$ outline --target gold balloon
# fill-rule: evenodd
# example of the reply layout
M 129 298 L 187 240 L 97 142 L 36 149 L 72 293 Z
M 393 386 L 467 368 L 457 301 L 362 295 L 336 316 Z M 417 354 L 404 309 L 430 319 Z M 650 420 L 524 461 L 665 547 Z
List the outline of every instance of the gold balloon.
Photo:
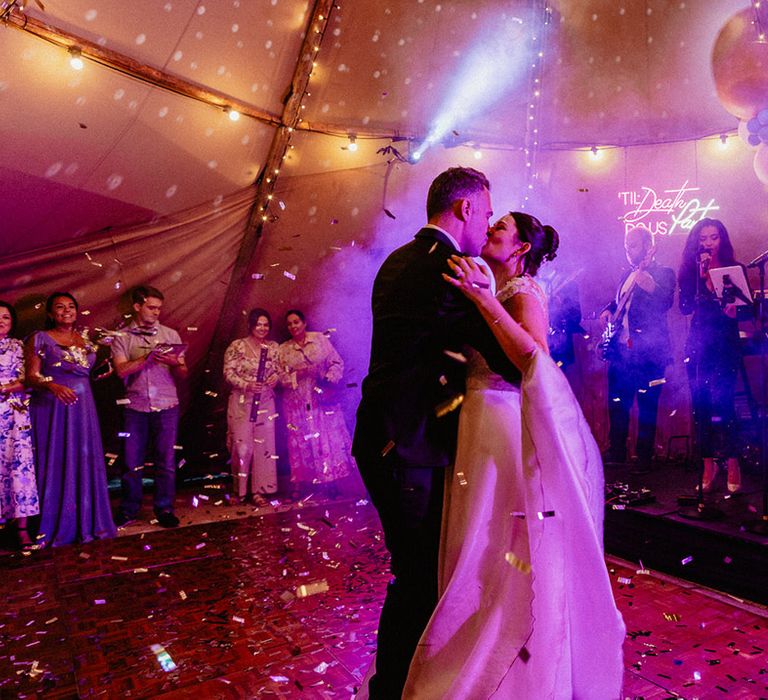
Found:
M 759 31 L 755 21 L 755 9 L 749 7 L 737 13 L 722 28 L 717 38 L 712 55 L 712 69 L 718 97 L 724 108 L 730 113 L 744 120 L 750 119 L 761 109 L 768 107 L 768 43 L 758 40 Z

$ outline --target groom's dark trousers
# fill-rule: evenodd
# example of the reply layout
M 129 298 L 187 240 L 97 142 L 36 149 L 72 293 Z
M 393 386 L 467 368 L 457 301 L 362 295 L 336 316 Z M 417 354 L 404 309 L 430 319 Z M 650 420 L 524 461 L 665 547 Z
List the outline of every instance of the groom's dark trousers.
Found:
M 390 254 L 375 279 L 372 297 L 373 328 L 369 372 L 363 384 L 353 446 L 360 472 L 381 520 L 391 560 L 393 578 L 388 587 L 379 625 L 376 670 L 369 687 L 372 700 L 400 698 L 414 650 L 437 602 L 437 569 L 445 469 L 454 459 L 459 405 L 464 392 L 464 367 L 458 354 L 466 343 L 481 351 L 493 369 L 511 382 L 519 383 L 519 373 L 504 355 L 474 306 L 458 291 L 442 279 L 441 272 L 450 273 L 446 260 L 457 251 L 440 230 L 428 227 L 420 230 L 413 241 Z

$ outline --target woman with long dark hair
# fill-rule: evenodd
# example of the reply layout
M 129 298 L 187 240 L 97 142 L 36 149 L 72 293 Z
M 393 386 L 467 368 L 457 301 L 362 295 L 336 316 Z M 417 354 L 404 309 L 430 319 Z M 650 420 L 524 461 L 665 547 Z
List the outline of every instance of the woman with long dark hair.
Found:
M 110 509 L 103 449 L 97 412 L 90 384 L 90 372 L 96 360 L 96 349 L 77 328 L 78 305 L 74 296 L 67 292 L 53 292 L 46 301 L 46 330 L 36 332 L 27 340 L 25 348 L 26 384 L 32 389 L 31 414 L 41 515 L 38 538 L 41 546 L 65 544 L 115 536 L 116 532 Z
M 678 275 L 680 309 L 683 314 L 692 316 L 686 347 L 686 363 L 689 380 L 698 453 L 704 462 L 703 491 L 710 491 L 717 474 L 716 455 L 720 452 L 727 460 L 727 488 L 730 493 L 737 493 L 741 487 L 740 465 L 738 460 L 737 427 L 734 400 L 737 375 L 741 362 L 738 322 L 735 303 L 718 300 L 708 270 L 737 264 L 728 231 L 719 219 L 704 218 L 693 227 L 686 242 Z
M 291 308 L 284 316 L 291 338 L 279 346 L 280 375 L 283 386 L 283 410 L 288 430 L 288 452 L 291 472 L 292 498 L 303 497 L 314 484 L 324 487 L 329 495 L 334 496 L 339 492 L 336 482 L 350 476 L 356 467 L 351 454 L 351 441 L 340 406 L 329 397 L 333 387 L 342 381 L 344 370 L 343 360 L 326 336 L 320 332 L 309 331 L 303 311 Z

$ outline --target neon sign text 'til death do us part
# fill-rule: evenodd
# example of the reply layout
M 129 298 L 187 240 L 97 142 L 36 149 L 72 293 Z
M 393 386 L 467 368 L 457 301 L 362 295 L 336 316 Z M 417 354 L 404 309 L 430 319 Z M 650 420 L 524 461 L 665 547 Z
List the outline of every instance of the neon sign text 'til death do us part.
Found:
M 688 180 L 681 187 L 663 190 L 660 196 L 653 187 L 642 186 L 639 190 L 619 192 L 618 196 L 627 210 L 619 219 L 624 223 L 625 233 L 641 224 L 645 226 L 655 235 L 670 235 L 676 232 L 687 232 L 700 220 L 720 208 L 712 197 L 707 203 L 697 194 L 701 188 L 688 186 Z

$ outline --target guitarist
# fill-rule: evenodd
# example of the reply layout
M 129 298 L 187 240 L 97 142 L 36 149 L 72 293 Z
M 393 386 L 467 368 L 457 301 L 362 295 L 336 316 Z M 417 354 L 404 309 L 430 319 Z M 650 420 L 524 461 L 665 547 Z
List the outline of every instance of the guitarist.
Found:
M 655 248 L 651 232 L 642 225 L 628 231 L 625 236 L 625 253 L 631 268 L 621 279 L 615 299 L 601 314 L 601 320 L 612 338 L 608 342 L 604 331 L 605 358 L 609 361 L 608 377 L 609 449 L 604 458 L 606 463 L 625 463 L 627 459 L 627 442 L 631 409 L 636 395 L 638 406 L 638 432 L 636 452 L 639 461 L 637 472 L 648 471 L 653 456 L 658 405 L 666 366 L 672 362 L 667 313 L 672 306 L 676 279 L 672 268 L 661 266 L 654 261 Z

